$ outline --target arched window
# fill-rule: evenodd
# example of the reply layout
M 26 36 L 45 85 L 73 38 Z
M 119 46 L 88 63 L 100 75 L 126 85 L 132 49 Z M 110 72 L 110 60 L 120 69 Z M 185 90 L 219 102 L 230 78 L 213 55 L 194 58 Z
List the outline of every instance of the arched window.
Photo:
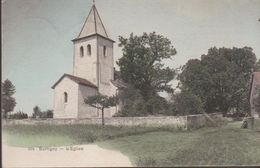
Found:
M 107 55 L 106 51 L 107 53 L 106 49 L 106 46 L 103 46 L 103 56 L 106 56 Z
M 89 43 L 87 46 L 87 52 L 88 56 L 91 56 L 91 45 Z
M 84 55 L 84 49 L 82 45 L 80 48 L 80 56 L 83 57 Z
M 64 92 L 64 102 L 67 103 L 68 101 L 68 96 L 67 92 Z

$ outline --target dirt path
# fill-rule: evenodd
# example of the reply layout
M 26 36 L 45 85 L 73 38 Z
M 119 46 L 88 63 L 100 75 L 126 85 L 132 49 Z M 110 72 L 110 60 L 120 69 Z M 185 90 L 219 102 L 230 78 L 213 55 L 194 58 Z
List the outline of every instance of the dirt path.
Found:
M 40 147 L 34 148 L 27 148 L 13 147 L 2 144 L 2 148 L 3 156 L 2 161 L 4 167 L 105 167 L 103 166 L 110 167 L 121 167 L 132 166 L 128 158 L 118 151 L 109 150 L 101 148 L 94 144 L 89 145 L 67 146 L 60 147 L 38 148 Z

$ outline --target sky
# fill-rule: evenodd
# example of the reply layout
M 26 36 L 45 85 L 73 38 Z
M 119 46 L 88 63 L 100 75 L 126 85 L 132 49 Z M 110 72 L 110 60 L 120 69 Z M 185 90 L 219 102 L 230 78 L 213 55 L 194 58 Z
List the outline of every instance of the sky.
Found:
M 118 45 L 118 36 L 128 37 L 131 32 L 139 36 L 144 32 L 155 32 L 169 38 L 176 49 L 177 53 L 172 60 L 167 62 L 168 66 L 175 68 L 185 64 L 189 59 L 198 58 L 203 54 L 207 53 L 208 49 L 214 46 L 219 47 L 242 47 L 247 46 L 252 47 L 254 52 L 259 59 L 260 57 L 260 23 L 258 20 L 260 17 L 260 0 L 96 0 L 95 4 L 110 38 L 116 41 L 114 45 L 114 57 L 115 61 L 122 56 L 121 48 Z M 65 73 L 72 74 L 73 52 L 73 44 L 71 40 L 77 37 L 91 8 L 93 1 L 89 0 L 2 0 L 2 80 L 8 79 L 12 81 L 16 88 L 15 96 L 17 103 L 14 111 L 22 111 L 31 115 L 34 106 L 38 105 L 42 110 L 53 109 L 53 91 L 50 87 Z

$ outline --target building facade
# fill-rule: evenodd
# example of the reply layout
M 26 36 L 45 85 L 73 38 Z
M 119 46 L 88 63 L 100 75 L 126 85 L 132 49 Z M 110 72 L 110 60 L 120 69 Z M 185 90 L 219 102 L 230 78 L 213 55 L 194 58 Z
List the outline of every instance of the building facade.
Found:
M 257 101 L 256 103 L 256 99 L 259 95 L 259 91 L 256 90 L 259 89 L 260 89 L 260 72 L 254 72 L 252 76 L 251 86 L 250 91 L 250 100 L 251 112 L 251 116 L 256 117 L 254 118 L 259 118 L 260 116 L 260 111 L 258 111 L 256 107 L 255 108 Z M 260 103 L 260 102 L 258 103 L 259 105 Z
M 114 70 L 113 47 L 114 41 L 109 38 L 95 5 L 93 5 L 81 30 L 77 38 L 72 40 L 74 45 L 73 68 L 73 75 L 65 74 L 51 87 L 54 89 L 54 118 L 78 118 L 101 117 L 101 111 L 94 108 L 84 103 L 84 99 L 98 93 L 109 96 L 115 95 L 117 91 L 117 87 L 113 84 L 114 78 Z M 114 107 L 104 110 L 105 117 L 111 117 L 118 111 L 118 107 Z

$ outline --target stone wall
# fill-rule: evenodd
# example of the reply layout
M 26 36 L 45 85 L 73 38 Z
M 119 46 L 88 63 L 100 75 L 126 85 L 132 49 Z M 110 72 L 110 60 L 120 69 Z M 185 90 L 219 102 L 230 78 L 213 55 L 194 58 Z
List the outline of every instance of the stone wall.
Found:
M 198 114 L 200 115 L 178 116 L 160 116 L 138 117 L 119 117 L 105 118 L 105 124 L 107 125 L 122 126 L 136 126 L 140 125 L 145 126 L 172 126 L 178 128 L 189 129 L 202 127 L 207 125 L 208 121 L 209 122 L 206 116 L 202 114 Z M 35 119 L 13 120 L 5 120 L 3 121 L 3 125 L 10 125 L 23 124 L 27 125 L 48 124 L 60 125 L 69 124 L 101 124 L 101 118 L 87 118 L 83 119 Z M 222 119 L 222 114 L 218 113 L 214 113 L 209 115 L 214 121 L 216 121 L 220 119 Z
M 206 115 L 201 114 L 197 115 L 191 115 L 187 116 L 187 128 L 192 129 L 201 128 L 199 127 L 209 126 L 218 125 L 219 123 L 219 121 L 224 121 L 224 119 L 222 115 L 222 113 L 214 113 Z

